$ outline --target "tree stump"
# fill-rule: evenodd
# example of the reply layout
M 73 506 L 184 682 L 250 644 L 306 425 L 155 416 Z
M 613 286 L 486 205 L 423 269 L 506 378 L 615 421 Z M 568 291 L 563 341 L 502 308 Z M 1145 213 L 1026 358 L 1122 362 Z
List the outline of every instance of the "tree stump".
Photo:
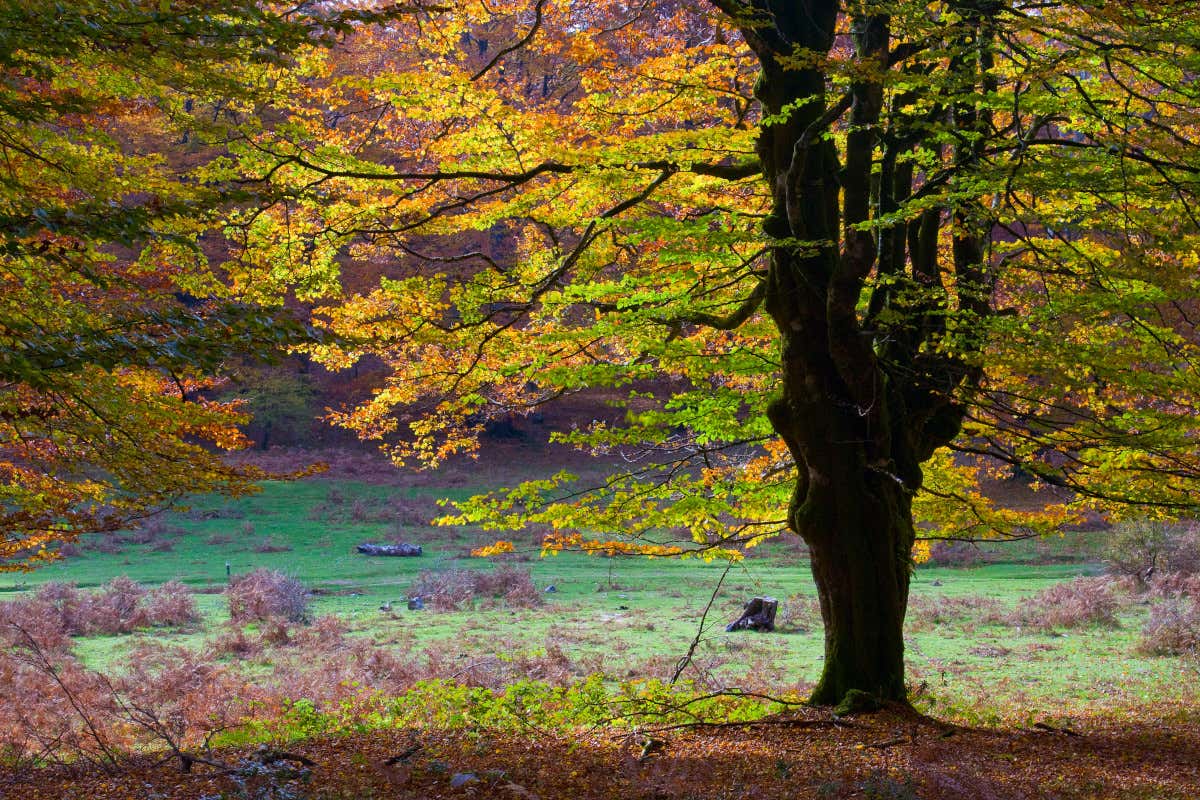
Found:
M 406 543 L 388 544 L 364 543 L 357 545 L 357 551 L 366 555 L 372 556 L 417 557 L 422 555 L 422 546 Z
M 764 632 L 772 632 L 775 628 L 775 620 L 778 608 L 778 601 L 771 597 L 753 597 L 745 606 L 740 618 L 726 626 L 726 631 L 749 630 Z

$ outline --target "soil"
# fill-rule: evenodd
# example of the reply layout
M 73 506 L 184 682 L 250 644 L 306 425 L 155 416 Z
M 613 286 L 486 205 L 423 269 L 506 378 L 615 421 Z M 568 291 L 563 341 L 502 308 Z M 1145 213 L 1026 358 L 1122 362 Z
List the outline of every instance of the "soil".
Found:
M 1046 724 L 1025 729 L 976 729 L 953 726 L 905 712 L 887 711 L 840 721 L 814 709 L 752 725 L 677 729 L 629 736 L 606 731 L 572 739 L 532 732 L 512 736 L 482 732 L 390 730 L 309 740 L 287 745 L 286 750 L 314 761 L 310 777 L 296 796 L 317 800 L 486 797 L 553 800 L 677 799 L 919 798 L 925 800 L 1109 799 L 1194 798 L 1200 795 L 1200 727 L 1194 719 L 1091 720 L 1069 729 Z M 134 797 L 161 800 L 193 800 L 206 796 L 241 797 L 234 782 L 211 767 L 198 765 L 185 774 L 177 762 L 141 757 L 111 774 L 97 768 L 0 773 L 0 797 L 87 800 Z M 218 752 L 214 757 L 226 763 L 255 758 L 253 750 Z

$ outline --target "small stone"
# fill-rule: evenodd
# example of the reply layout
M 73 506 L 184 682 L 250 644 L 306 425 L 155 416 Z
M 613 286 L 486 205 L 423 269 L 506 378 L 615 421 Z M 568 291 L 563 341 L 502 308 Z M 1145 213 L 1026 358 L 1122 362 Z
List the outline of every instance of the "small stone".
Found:
M 459 788 L 470 783 L 477 782 L 479 781 L 478 776 L 473 773 L 456 773 L 451 777 L 450 784 L 452 788 Z

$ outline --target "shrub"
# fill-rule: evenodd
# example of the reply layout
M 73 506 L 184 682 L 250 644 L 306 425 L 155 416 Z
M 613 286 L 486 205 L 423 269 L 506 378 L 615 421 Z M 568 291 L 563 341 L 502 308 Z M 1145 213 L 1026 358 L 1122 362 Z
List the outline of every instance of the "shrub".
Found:
M 439 508 L 432 499 L 422 497 L 400 498 L 393 500 L 391 510 L 393 521 L 396 526 L 395 531 L 401 533 L 411 527 L 423 527 L 428 526 L 431 520 L 439 515 Z
M 1108 580 L 1101 578 L 1089 578 L 1079 577 L 1072 581 L 1056 584 L 1036 595 L 1021 602 L 1011 619 L 1014 623 L 1042 630 L 1048 630 L 1096 625 L 1115 627 L 1119 624 L 1116 615 L 1118 604 Z
M 313 649 L 320 649 L 329 650 L 339 648 L 345 644 L 345 635 L 349 629 L 346 624 L 339 616 L 332 614 L 324 614 L 314 620 L 312 624 L 302 631 L 296 637 L 296 641 Z
M 48 652 L 62 652 L 68 650 L 70 645 L 69 634 L 57 609 L 49 603 L 35 597 L 20 599 L 0 604 L 0 643 L 11 647 L 26 644 L 27 638 L 32 638 L 38 647 Z
M 101 536 L 90 544 L 91 549 L 101 553 L 110 554 L 122 553 L 124 541 L 119 535 L 109 533 Z
M 930 550 L 930 557 L 926 563 L 930 566 L 958 568 L 977 566 L 985 560 L 984 554 L 974 542 L 950 541 L 937 541 L 932 543 Z
M 56 551 L 58 555 L 64 558 L 70 558 L 82 555 L 83 551 L 79 545 L 71 541 L 65 541 L 58 544 Z
M 51 581 L 39 587 L 34 596 L 33 601 L 22 606 L 18 605 L 12 609 L 15 613 L 19 608 L 25 612 L 22 616 L 27 620 L 39 615 L 52 615 L 56 617 L 62 630 L 69 635 L 80 635 L 85 632 L 86 616 L 83 607 L 87 600 L 86 596 L 73 584 Z
M 1155 576 L 1151 582 L 1149 588 L 1152 595 L 1164 598 L 1183 597 L 1200 598 L 1200 575 L 1173 572 Z
M 201 618 L 193 595 L 180 581 L 169 581 L 150 591 L 144 598 L 144 612 L 147 623 L 153 626 L 172 627 L 181 627 L 197 623 Z
M 13 649 L 0 649 L 0 674 L 3 678 L 5 702 L 0 703 L 0 749 L 8 765 L 35 764 L 79 765 L 102 764 L 107 767 L 115 766 L 121 741 L 111 722 L 116 710 L 111 689 L 102 678 L 88 671 L 67 651 L 49 651 L 35 640 L 16 641 Z M 21 796 L 39 796 L 35 788 Z
M 26 607 L 24 616 L 28 618 L 36 614 L 52 614 L 57 616 L 63 630 L 71 636 L 126 633 L 146 623 L 145 615 L 138 605 L 146 593 L 145 589 L 127 577 L 117 577 L 94 593 L 83 592 L 72 584 L 50 582 L 39 588 L 34 597 L 39 606 Z
M 156 517 L 144 521 L 139 527 L 128 534 L 127 541 L 138 544 L 150 544 L 182 535 L 186 532 L 180 527 L 166 523 L 163 519 Z
M 262 652 L 262 641 L 247 636 L 245 632 L 239 628 L 225 630 L 207 643 L 207 652 L 210 657 L 218 658 L 226 656 L 232 656 L 238 658 L 249 658 Z
M 143 643 L 134 650 L 129 661 L 129 671 L 120 677 L 117 686 L 127 700 L 139 708 L 153 710 L 165 732 L 183 747 L 206 747 L 210 735 L 238 724 L 256 699 L 254 690 L 224 667 L 207 661 L 203 655 L 184 647 L 168 647 L 153 643 Z M 163 744 L 152 735 L 147 735 L 144 743 L 152 747 Z
M 474 592 L 474 585 L 471 570 L 454 569 L 437 572 L 423 570 L 409 590 L 410 596 L 420 596 L 427 606 L 437 611 L 451 611 L 460 609 L 472 603 Z
M 288 626 L 287 621 L 279 617 L 270 617 L 262 622 L 259 636 L 264 646 L 282 646 L 290 644 L 292 640 L 291 632 Z
M 28 631 L 44 649 L 54 650 L 62 644 L 59 640 L 67 636 L 128 633 L 138 628 L 148 626 L 179 627 L 197 622 L 200 617 L 190 592 L 180 582 L 172 581 L 150 591 L 126 577 L 117 577 L 96 592 L 85 592 L 70 584 L 51 582 L 44 585 L 31 597 L 0 604 L 0 622 L 13 623 Z
M 780 633 L 804 633 L 822 627 L 822 617 L 818 597 L 799 594 L 792 594 L 779 604 L 776 625 L 776 631 Z
M 1176 531 L 1167 554 L 1167 560 L 1166 571 L 1188 575 L 1200 575 L 1200 524 L 1196 521 L 1190 521 L 1184 525 L 1176 527 Z
M 1157 655 L 1177 655 L 1194 654 L 1200 651 L 1200 605 L 1194 597 L 1185 599 L 1177 599 L 1155 604 L 1151 609 L 1149 621 L 1143 629 L 1138 649 L 1142 652 Z
M 979 595 L 937 596 L 915 595 L 910 598 L 907 614 L 908 629 L 913 631 L 924 630 L 946 625 L 980 623 L 984 624 L 1004 621 L 1004 614 L 1000 603 L 994 599 Z
M 81 607 L 85 612 L 82 632 L 86 634 L 110 634 L 126 633 L 149 624 L 141 602 L 148 592 L 144 587 L 127 577 L 122 576 L 113 579 L 98 592 L 91 595 L 90 602 L 85 602 Z
M 496 599 L 511 607 L 536 607 L 542 605 L 543 597 L 534 584 L 529 570 L 505 564 L 501 564 L 490 571 L 475 572 L 473 583 L 474 594 L 479 597 Z
M 420 596 L 432 609 L 440 611 L 458 610 L 473 604 L 476 599 L 484 599 L 501 602 L 511 607 L 535 607 L 540 605 L 543 599 L 533 582 L 529 570 L 509 565 L 501 565 L 492 570 L 448 570 L 437 572 L 423 571 L 410 589 L 410 595 Z
M 225 592 L 228 601 L 230 617 L 235 622 L 262 620 L 277 617 L 294 622 L 301 621 L 306 617 L 310 595 L 306 587 L 298 580 L 277 571 L 260 568 L 244 575 L 234 576 Z
M 1174 573 L 1189 575 L 1200 573 L 1200 530 L 1196 523 L 1180 524 L 1157 520 L 1131 520 L 1122 523 L 1115 528 L 1104 554 L 1105 560 L 1112 572 L 1132 578 L 1138 591 L 1146 589 L 1153 576 Z

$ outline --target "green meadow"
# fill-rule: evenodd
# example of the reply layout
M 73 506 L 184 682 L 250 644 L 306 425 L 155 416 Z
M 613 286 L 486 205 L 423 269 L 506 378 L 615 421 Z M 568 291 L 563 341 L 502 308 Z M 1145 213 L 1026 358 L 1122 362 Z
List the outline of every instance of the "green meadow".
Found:
M 343 619 L 354 637 L 369 637 L 385 649 L 398 643 L 433 648 L 465 665 L 555 652 L 580 675 L 598 671 L 612 678 L 670 677 L 693 641 L 699 640 L 685 676 L 706 685 L 759 686 L 801 690 L 819 674 L 822 646 L 819 612 L 803 552 L 787 542 L 769 543 L 739 563 L 600 557 L 569 553 L 542 557 L 532 534 L 516 534 L 517 552 L 502 559 L 528 572 L 545 602 L 532 609 L 483 600 L 459 611 L 408 610 L 405 604 L 421 572 L 496 568 L 493 562 L 469 556 L 471 549 L 496 537 L 477 529 L 430 526 L 441 499 L 467 496 L 464 487 L 405 487 L 339 480 L 266 483 L 259 494 L 235 500 L 207 497 L 151 521 L 139 531 L 87 538 L 66 559 L 37 571 L 0 577 L 0 599 L 14 597 L 51 580 L 92 588 L 123 575 L 149 586 L 177 578 L 195 591 L 204 622 L 196 629 L 180 632 L 149 631 L 76 639 L 75 651 L 90 667 L 117 668 L 133 647 L 149 638 L 197 648 L 231 624 L 222 591 L 228 577 L 260 568 L 279 570 L 299 579 L 313 592 L 310 618 L 331 614 Z M 1197 686 L 1194 661 L 1139 654 L 1137 645 L 1150 608 L 1142 599 L 1120 591 L 1115 625 L 1084 625 L 1052 629 L 1026 624 L 1040 614 L 1033 596 L 1056 583 L 1104 572 L 1091 547 L 1064 541 L 996 546 L 988 563 L 966 568 L 919 566 L 914 575 L 908 626 L 909 679 L 919 703 L 937 715 L 982 723 L 1030 719 L 1062 719 L 1156 702 L 1169 705 L 1189 700 Z M 779 628 L 775 633 L 724 632 L 745 601 L 756 594 L 780 598 Z M 354 551 L 358 543 L 400 540 L 423 546 L 419 558 L 370 558 Z M 270 669 L 269 657 L 255 668 Z

